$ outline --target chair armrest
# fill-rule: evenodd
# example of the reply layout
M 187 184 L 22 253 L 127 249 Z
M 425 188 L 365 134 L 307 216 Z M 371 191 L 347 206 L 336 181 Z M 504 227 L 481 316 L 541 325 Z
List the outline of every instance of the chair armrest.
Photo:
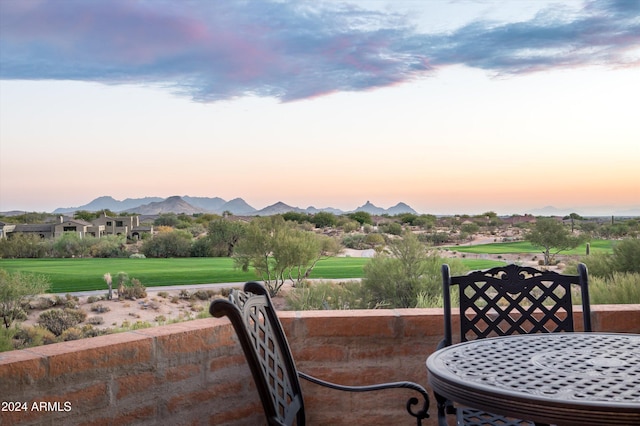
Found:
M 351 392 L 361 392 L 374 391 L 386 389 L 401 388 L 411 389 L 421 394 L 424 400 L 422 409 L 416 412 L 412 411 L 412 406 L 419 404 L 418 398 L 412 397 L 407 401 L 406 408 L 411 416 L 416 417 L 418 425 L 421 425 L 421 420 L 429 417 L 428 411 L 430 402 L 428 393 L 424 387 L 417 383 L 407 381 L 393 382 L 360 386 L 352 386 L 342 385 L 326 381 L 320 379 L 302 372 L 298 371 L 299 377 L 315 384 L 337 390 Z

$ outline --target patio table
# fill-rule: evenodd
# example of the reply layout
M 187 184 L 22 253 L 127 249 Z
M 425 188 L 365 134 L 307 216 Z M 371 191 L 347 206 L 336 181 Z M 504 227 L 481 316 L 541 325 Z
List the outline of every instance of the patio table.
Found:
M 429 384 L 435 392 L 461 405 L 501 415 L 533 421 L 537 424 L 596 426 L 609 425 L 640 425 L 640 335 L 605 333 L 545 333 L 478 339 L 446 347 L 432 354 L 426 361 L 429 377 Z

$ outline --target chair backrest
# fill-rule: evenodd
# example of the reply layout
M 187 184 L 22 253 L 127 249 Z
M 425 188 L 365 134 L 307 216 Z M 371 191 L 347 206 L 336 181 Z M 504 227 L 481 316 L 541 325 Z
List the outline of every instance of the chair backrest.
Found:
M 252 373 L 269 424 L 286 425 L 304 425 L 305 421 L 304 405 L 297 370 L 287 340 L 268 293 L 261 284 L 254 282 L 245 283 L 244 291 L 232 290 L 228 300 L 220 299 L 212 301 L 209 312 L 215 317 L 228 316 L 239 339 Z
M 457 286 L 460 315 L 460 335 L 462 341 L 495 336 L 544 332 L 575 332 L 572 304 L 572 286 L 579 286 L 582 302 L 584 331 L 591 331 L 590 310 L 587 269 L 581 262 L 578 266 L 578 275 L 565 275 L 552 271 L 547 271 L 512 264 L 481 271 L 474 271 L 462 276 L 451 276 L 448 264 L 443 264 L 442 269 L 445 322 L 444 346 L 452 345 L 452 296 L 456 293 L 451 290 Z

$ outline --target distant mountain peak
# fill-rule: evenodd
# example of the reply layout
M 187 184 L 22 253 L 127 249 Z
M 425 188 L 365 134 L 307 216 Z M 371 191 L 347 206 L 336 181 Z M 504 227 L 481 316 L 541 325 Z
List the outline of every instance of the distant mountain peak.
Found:
M 128 198 L 122 201 L 115 199 L 111 196 L 105 195 L 97 198 L 89 203 L 79 207 L 59 208 L 55 210 L 53 214 L 68 214 L 80 210 L 95 211 L 109 210 L 115 212 L 125 212 L 152 215 L 170 212 L 192 214 L 206 212 L 220 214 L 227 212 L 238 216 L 282 214 L 290 211 L 310 214 L 314 214 L 322 211 L 340 215 L 347 212 L 332 207 L 318 208 L 311 206 L 305 209 L 291 206 L 281 201 L 275 203 L 260 210 L 256 210 L 240 197 L 227 201 L 218 197 L 202 197 L 180 196 L 176 195 L 165 198 L 158 197 Z M 403 201 L 388 209 L 380 208 L 367 199 L 366 203 L 352 211 L 365 211 L 374 215 L 388 214 L 393 215 L 404 213 L 417 213 Z

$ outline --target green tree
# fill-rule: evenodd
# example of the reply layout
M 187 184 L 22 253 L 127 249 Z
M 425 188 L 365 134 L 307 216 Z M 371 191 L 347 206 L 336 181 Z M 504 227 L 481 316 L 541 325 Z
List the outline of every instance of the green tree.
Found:
M 544 261 L 545 266 L 551 264 L 552 258 L 560 252 L 572 249 L 586 241 L 586 237 L 582 236 L 575 236 L 560 222 L 552 218 L 538 218 L 532 230 L 525 235 L 525 239 L 535 246 L 543 249 Z
M 368 224 L 373 225 L 373 221 L 370 213 L 363 211 L 359 211 L 348 214 L 347 216 L 352 219 L 356 221 L 361 225 Z
M 318 228 L 335 227 L 337 223 L 337 217 L 333 213 L 329 212 L 318 212 L 310 219 L 313 224 Z
M 37 258 L 44 257 L 46 253 L 46 246 L 43 241 L 39 236 L 30 234 L 17 233 L 7 238 L 0 238 L 0 257 L 5 258 Z
M 191 253 L 191 245 L 192 237 L 188 232 L 180 230 L 174 230 L 176 231 L 164 232 L 155 235 L 153 238 L 145 240 L 141 248 L 142 253 L 147 257 L 160 258 L 183 257 L 188 257 Z
M 97 218 L 97 217 L 96 213 L 85 210 L 79 210 L 75 212 L 73 217 L 76 219 L 83 220 L 87 222 L 91 222 L 93 220 Z
M 309 215 L 306 214 L 301 212 L 290 211 L 282 214 L 282 218 L 283 217 L 285 221 L 293 221 L 299 223 L 308 222 L 309 220 Z
M 570 213 L 569 215 L 564 217 L 563 219 L 566 220 L 570 220 L 571 224 L 571 232 L 573 233 L 575 229 L 575 222 L 576 220 L 581 221 L 585 219 L 577 213 Z
M 435 297 L 440 293 L 440 275 L 439 268 L 441 263 L 439 257 L 429 254 L 426 246 L 419 241 L 414 233 L 406 232 L 401 239 L 395 240 L 389 246 L 389 253 L 380 253 L 364 266 L 363 286 L 370 297 L 370 303 L 374 306 L 387 305 L 392 308 L 402 308 L 415 307 L 419 294 Z
M 180 221 L 175 213 L 164 213 L 166 214 L 162 214 L 154 220 L 154 226 L 161 226 L 176 227 L 180 222 Z
M 223 256 L 230 257 L 232 256 L 236 245 L 243 235 L 245 231 L 245 223 L 221 218 L 209 223 L 208 232 L 208 239 L 212 247 L 212 252 L 214 256 Z
M 16 272 L 10 273 L 3 269 L 0 269 L 0 316 L 6 329 L 10 327 L 15 320 L 26 319 L 26 314 L 22 307 L 28 300 L 37 295 L 46 292 L 51 285 L 43 275 Z
M 619 272 L 640 273 L 640 239 L 636 238 L 627 238 L 617 243 L 613 249 L 613 259 L 612 264 L 614 271 Z
M 54 240 L 53 245 L 54 255 L 57 257 L 62 257 L 62 258 L 79 256 L 83 252 L 83 248 L 82 239 L 76 232 L 66 232 L 59 237 Z
M 252 267 L 264 282 L 271 295 L 276 295 L 288 278 L 295 285 L 307 277 L 321 258 L 335 254 L 339 249 L 339 245 L 327 237 L 319 236 L 312 232 L 297 229 L 292 222 L 287 222 L 280 216 L 255 218 L 246 226 L 245 233 L 236 246 L 233 256 L 236 266 L 245 271 Z

